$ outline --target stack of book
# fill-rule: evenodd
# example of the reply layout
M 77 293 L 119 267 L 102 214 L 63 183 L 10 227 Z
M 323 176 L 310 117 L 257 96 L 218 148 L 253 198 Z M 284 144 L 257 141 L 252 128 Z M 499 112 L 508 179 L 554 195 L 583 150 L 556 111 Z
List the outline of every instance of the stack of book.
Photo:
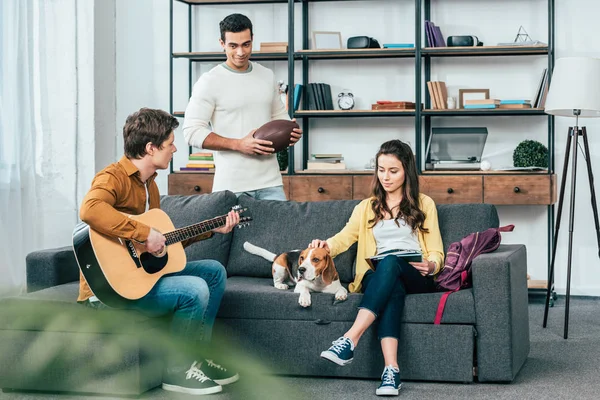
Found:
M 196 153 L 192 153 L 189 155 L 187 163 L 185 167 L 181 167 L 179 171 L 188 172 L 213 172 L 215 169 L 215 165 L 213 155 L 213 153 L 209 152 L 200 152 Z
M 284 52 L 284 53 L 288 51 L 288 43 L 286 42 L 261 42 L 260 45 L 260 52 L 275 53 Z
M 495 99 L 474 99 L 472 100 L 465 100 L 463 107 L 466 109 L 494 109 L 498 108 L 501 103 L 501 100 Z
M 445 82 L 437 81 L 428 81 L 427 85 L 431 101 L 431 106 L 435 109 L 447 109 L 447 103 L 448 93 L 447 88 Z
M 328 154 L 320 153 L 318 154 L 312 154 L 311 159 L 307 160 L 307 170 L 342 170 L 346 168 L 342 154 Z

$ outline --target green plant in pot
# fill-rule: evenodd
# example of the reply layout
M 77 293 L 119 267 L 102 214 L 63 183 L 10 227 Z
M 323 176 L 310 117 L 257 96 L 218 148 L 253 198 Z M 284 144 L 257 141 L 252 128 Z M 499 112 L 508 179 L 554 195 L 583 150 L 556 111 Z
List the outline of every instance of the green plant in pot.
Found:
M 513 158 L 514 167 L 535 167 L 548 168 L 548 149 L 540 142 L 533 140 L 524 140 L 514 149 Z
M 284 171 L 287 170 L 289 163 L 289 159 L 288 150 L 287 148 L 276 153 L 280 171 Z

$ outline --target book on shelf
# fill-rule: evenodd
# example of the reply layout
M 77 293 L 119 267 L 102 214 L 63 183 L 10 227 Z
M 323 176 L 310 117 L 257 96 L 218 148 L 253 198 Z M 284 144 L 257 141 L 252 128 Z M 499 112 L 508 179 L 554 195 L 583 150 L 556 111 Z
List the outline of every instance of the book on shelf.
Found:
M 307 160 L 307 170 L 323 170 L 336 169 L 334 170 L 342 169 L 346 169 L 346 165 L 345 162 L 341 161 L 335 162 L 327 162 L 319 161 Z
M 344 160 L 344 158 L 342 157 L 329 157 L 327 158 L 313 158 L 307 161 L 329 162 L 340 162 Z
M 425 27 L 427 43 L 427 47 L 446 47 L 446 43 L 441 31 L 440 27 L 435 25 L 433 22 L 426 20 L 425 23 Z
M 284 53 L 288 51 L 288 43 L 286 42 L 261 42 L 260 45 L 260 52 L 270 52 L 268 53 L 284 52 Z
M 365 259 L 371 268 L 375 271 L 378 262 L 382 260 L 386 257 L 391 255 L 402 258 L 407 262 L 422 262 L 422 253 L 420 250 L 406 249 L 399 249 L 397 250 L 393 250 L 381 253 L 371 257 L 368 257 Z
M 306 97 L 303 101 L 303 110 L 334 110 L 331 88 L 329 84 L 321 83 L 310 83 L 306 85 Z
M 416 46 L 412 43 L 385 43 L 384 45 L 383 43 L 383 48 L 407 48 L 413 48 Z
M 492 104 L 502 104 L 502 101 L 498 99 L 474 99 L 470 100 L 465 100 L 464 103 L 466 105 L 485 104 L 487 105 Z
M 434 109 L 447 109 L 447 104 L 446 100 L 448 96 L 447 88 L 445 82 L 439 81 L 428 81 L 427 84 L 428 89 L 431 100 L 431 104 Z
M 531 102 L 531 100 L 519 99 L 508 99 L 506 100 L 501 100 L 500 104 L 504 105 L 507 104 L 530 104 Z
M 545 104 L 545 98 L 547 94 L 548 88 L 548 71 L 546 67 L 542 73 L 542 75 L 537 87 L 536 93 L 534 97 L 533 106 L 535 108 L 544 108 Z
M 215 169 L 213 168 L 205 168 L 187 167 L 181 167 L 180 170 L 182 172 L 214 172 Z
M 532 108 L 531 104 L 526 103 L 524 104 L 500 104 L 498 108 L 503 109 L 527 109 Z
M 343 155 L 340 153 L 314 153 L 310 155 L 313 158 L 343 158 Z
M 462 107 L 465 109 L 494 109 L 498 108 L 498 105 L 496 104 L 466 104 Z
M 371 105 L 371 110 L 415 110 L 416 106 L 414 102 L 402 101 L 377 101 L 377 103 Z

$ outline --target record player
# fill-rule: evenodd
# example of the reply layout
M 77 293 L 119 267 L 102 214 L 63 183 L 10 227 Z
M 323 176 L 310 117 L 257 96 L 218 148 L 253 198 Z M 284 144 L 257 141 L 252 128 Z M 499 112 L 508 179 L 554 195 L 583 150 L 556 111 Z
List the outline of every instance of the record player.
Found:
M 433 128 L 427 143 L 425 169 L 434 171 L 447 170 L 480 170 L 481 166 L 481 159 L 488 133 L 487 128 L 483 127 L 471 128 L 462 128 Z

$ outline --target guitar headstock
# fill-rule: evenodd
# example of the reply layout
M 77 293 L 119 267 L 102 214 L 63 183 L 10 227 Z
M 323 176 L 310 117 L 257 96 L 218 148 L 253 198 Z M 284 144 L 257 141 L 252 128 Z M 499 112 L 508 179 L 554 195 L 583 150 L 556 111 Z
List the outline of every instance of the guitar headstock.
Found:
M 252 217 L 250 216 L 242 216 L 244 217 L 240 217 L 240 221 L 237 227 L 240 228 L 247 226 L 248 226 L 250 221 L 252 221 Z M 236 212 L 240 215 L 248 210 L 247 208 L 244 208 L 240 205 L 234 205 L 231 210 Z
M 239 225 L 238 223 L 237 228 L 242 228 L 249 225 L 250 221 L 252 221 L 252 217 L 246 216 L 245 217 L 241 217 L 240 220 Z

